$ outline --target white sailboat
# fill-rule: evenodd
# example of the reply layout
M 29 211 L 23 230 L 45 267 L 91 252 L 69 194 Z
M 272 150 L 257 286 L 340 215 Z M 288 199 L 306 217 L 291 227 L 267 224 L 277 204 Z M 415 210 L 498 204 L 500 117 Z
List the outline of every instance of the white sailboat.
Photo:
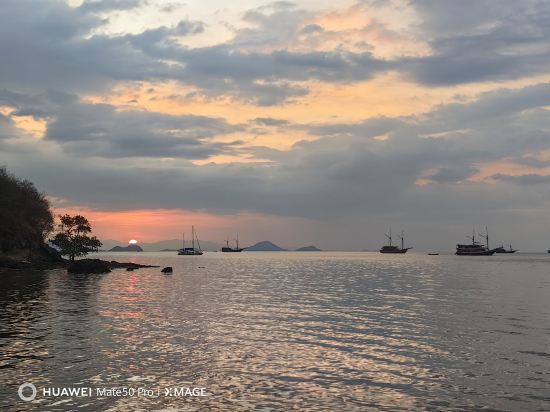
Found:
M 202 255 L 203 253 L 201 249 L 200 244 L 198 237 L 195 232 L 194 227 L 193 225 L 192 228 L 192 247 L 185 247 L 185 234 L 183 234 L 183 242 L 182 249 L 178 249 L 178 255 Z M 195 247 L 195 239 L 197 244 L 198 248 Z

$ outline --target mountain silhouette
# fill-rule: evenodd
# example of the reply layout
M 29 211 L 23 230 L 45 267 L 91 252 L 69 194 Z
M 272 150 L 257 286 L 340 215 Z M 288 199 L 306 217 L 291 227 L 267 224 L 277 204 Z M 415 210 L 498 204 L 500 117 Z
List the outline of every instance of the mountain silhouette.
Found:
M 116 246 L 108 250 L 111 252 L 142 252 L 143 250 L 139 245 L 135 244 L 130 244 L 126 246 Z
M 245 251 L 285 251 L 287 250 L 280 247 L 269 241 L 261 241 L 250 247 L 245 248 Z
M 312 246 L 307 246 L 299 248 L 295 251 L 303 251 L 314 252 L 318 252 L 322 250 L 320 249 L 315 246 L 311 245 Z

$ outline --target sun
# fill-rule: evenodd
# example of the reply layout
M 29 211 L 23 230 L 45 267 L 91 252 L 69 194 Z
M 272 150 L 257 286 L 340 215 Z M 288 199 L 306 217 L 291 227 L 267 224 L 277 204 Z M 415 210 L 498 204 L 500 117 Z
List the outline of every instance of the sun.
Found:
M 137 240 L 132 239 L 132 240 L 129 241 L 129 244 L 137 244 Z

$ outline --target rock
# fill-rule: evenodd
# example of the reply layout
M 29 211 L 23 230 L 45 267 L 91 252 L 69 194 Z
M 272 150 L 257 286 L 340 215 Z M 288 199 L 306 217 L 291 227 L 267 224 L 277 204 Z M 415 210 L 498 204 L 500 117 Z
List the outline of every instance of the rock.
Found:
M 133 271 L 136 269 L 132 267 L 128 267 L 127 269 L 126 267 L 126 271 Z
M 135 244 L 131 244 L 127 246 L 116 246 L 108 250 L 110 252 L 142 252 L 143 250 L 139 245 Z
M 134 263 L 130 263 L 118 262 L 113 260 L 109 262 L 108 263 L 111 269 L 126 268 L 136 269 L 141 268 L 159 267 L 160 266 L 152 265 L 145 265 Z
M 173 272 L 173 268 L 171 267 L 165 267 L 160 271 L 163 273 L 171 273 Z
M 70 263 L 67 269 L 68 273 L 79 274 L 93 274 L 108 273 L 112 271 L 108 262 L 98 259 L 82 259 L 80 260 L 76 260 Z

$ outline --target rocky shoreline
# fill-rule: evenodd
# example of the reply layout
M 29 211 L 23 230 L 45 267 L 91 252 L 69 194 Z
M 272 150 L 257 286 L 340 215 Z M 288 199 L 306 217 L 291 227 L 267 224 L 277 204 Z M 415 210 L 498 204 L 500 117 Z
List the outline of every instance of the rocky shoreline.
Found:
M 58 251 L 46 245 L 30 253 L 27 251 L 22 251 L 8 255 L 0 255 L 0 272 L 28 270 L 45 270 L 62 269 L 66 268 L 68 273 L 79 274 L 87 274 L 108 273 L 115 269 L 124 269 L 131 271 L 141 268 L 160 267 L 153 265 L 145 265 L 129 262 L 107 261 L 99 259 L 84 259 L 76 260 L 72 262 L 63 258 Z
M 93 274 L 108 273 L 115 269 L 124 269 L 131 271 L 141 268 L 160 267 L 153 265 L 145 265 L 134 263 L 116 262 L 118 261 L 106 261 L 99 259 L 81 259 L 70 263 L 67 269 L 68 273 L 79 274 Z

